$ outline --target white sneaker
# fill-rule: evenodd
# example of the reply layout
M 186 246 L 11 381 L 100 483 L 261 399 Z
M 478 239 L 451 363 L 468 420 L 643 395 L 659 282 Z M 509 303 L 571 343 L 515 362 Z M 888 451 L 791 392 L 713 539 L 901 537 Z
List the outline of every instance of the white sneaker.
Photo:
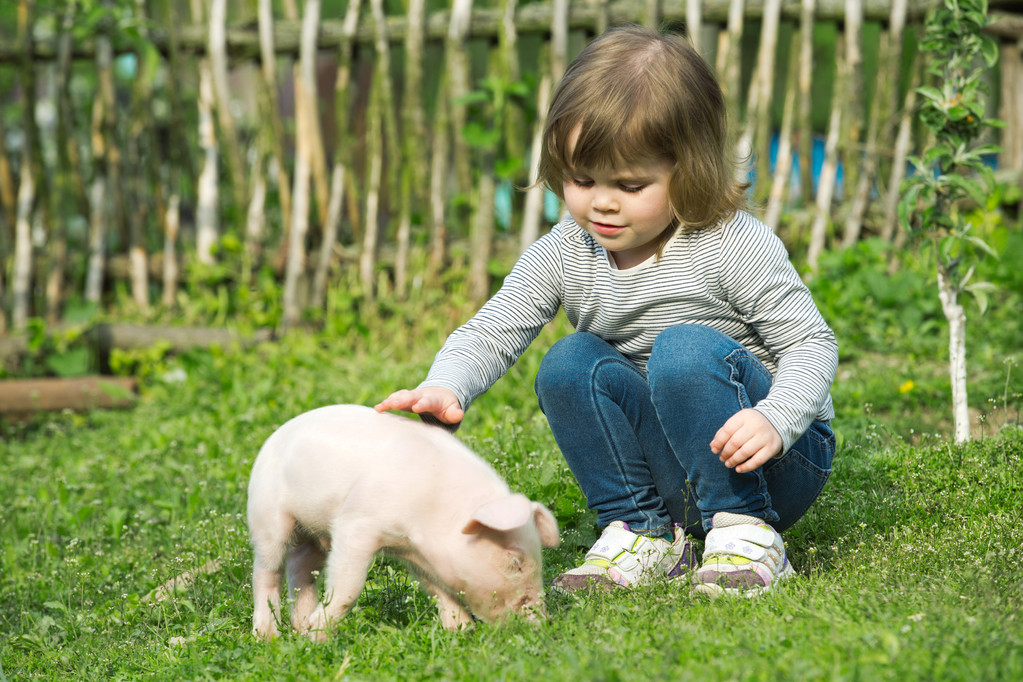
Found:
M 723 594 L 753 596 L 770 590 L 776 582 L 794 575 L 794 571 L 787 558 L 782 537 L 772 526 L 755 517 L 724 512 L 714 514 L 711 531 L 707 535 L 702 563 L 693 576 L 696 591 L 710 597 L 716 597 Z
M 677 576 L 695 567 L 695 554 L 692 544 L 678 525 L 673 529 L 674 539 L 670 542 L 663 538 L 644 536 L 633 533 L 625 522 L 613 521 L 603 532 L 601 536 L 587 553 L 583 564 L 560 575 L 553 581 L 552 588 L 557 591 L 567 593 L 590 588 L 608 591 L 619 586 L 629 588 L 649 582 L 660 576 Z

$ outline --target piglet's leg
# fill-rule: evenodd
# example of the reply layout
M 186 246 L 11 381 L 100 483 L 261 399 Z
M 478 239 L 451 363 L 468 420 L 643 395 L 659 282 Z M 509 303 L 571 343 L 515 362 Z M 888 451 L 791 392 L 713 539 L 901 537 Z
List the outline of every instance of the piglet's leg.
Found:
M 288 541 L 295 528 L 295 520 L 288 515 L 277 512 L 257 498 L 250 506 L 249 525 L 254 550 L 253 571 L 253 595 L 254 599 L 253 632 L 258 639 L 267 640 L 277 636 L 280 617 L 281 585 L 283 571 L 289 547 Z
M 420 573 L 417 577 L 424 589 L 437 599 L 438 610 L 442 624 L 446 629 L 454 631 L 471 626 L 474 622 L 472 616 L 459 600 L 433 581 Z
M 269 547 L 257 543 L 254 559 L 253 580 L 254 609 L 253 616 L 253 632 L 258 639 L 265 640 L 272 639 L 278 635 L 277 623 L 280 618 L 280 608 L 282 569 L 285 557 L 286 546 L 282 543 Z
M 449 595 L 445 592 L 441 591 L 437 596 L 438 602 L 438 609 L 442 624 L 446 629 L 454 631 L 472 626 L 474 621 L 470 613 L 460 604 L 458 600 Z
M 327 558 L 324 596 L 324 600 L 316 606 L 308 620 L 308 626 L 304 632 L 315 641 L 325 641 L 331 627 L 347 614 L 358 598 L 365 584 L 367 573 L 379 546 L 376 537 L 361 534 L 356 524 L 349 524 L 347 528 L 331 534 L 331 549 Z
M 326 555 L 317 540 L 309 540 L 292 549 L 288 557 L 287 568 L 289 596 L 291 602 L 292 626 L 296 631 L 305 632 L 308 628 L 308 621 L 317 606 L 316 572 L 322 569 L 326 560 Z

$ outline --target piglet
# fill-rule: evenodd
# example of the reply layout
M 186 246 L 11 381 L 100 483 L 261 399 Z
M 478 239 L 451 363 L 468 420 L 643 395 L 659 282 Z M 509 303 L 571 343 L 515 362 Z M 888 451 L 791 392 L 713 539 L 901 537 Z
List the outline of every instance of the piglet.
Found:
M 350 610 L 362 590 L 374 555 L 380 552 L 400 558 L 410 566 L 424 588 L 436 597 L 442 624 L 452 630 L 471 624 L 474 617 L 490 623 L 514 612 L 530 617 L 543 617 L 542 560 L 540 546 L 557 546 L 559 539 L 556 520 L 546 507 L 510 490 L 495 471 L 446 430 L 407 418 L 356 405 L 333 405 L 309 411 L 288 421 L 266 440 L 255 461 L 249 482 L 247 516 L 254 553 L 253 587 L 254 597 L 253 632 L 260 640 L 276 637 L 280 618 L 282 570 L 286 567 L 293 629 L 323 642 L 331 628 Z M 324 600 L 317 601 L 316 574 L 324 565 Z

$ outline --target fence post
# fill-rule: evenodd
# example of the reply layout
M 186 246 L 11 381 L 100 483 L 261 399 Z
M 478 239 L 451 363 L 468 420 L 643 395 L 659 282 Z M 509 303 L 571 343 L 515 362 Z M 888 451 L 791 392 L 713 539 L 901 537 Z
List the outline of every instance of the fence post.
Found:
M 812 272 L 816 272 L 819 258 L 825 247 L 828 228 L 831 223 L 830 211 L 836 183 L 843 114 L 845 89 L 848 71 L 843 34 L 839 33 L 836 48 L 837 76 L 834 84 L 825 150 L 825 157 L 820 174 L 817 192 L 816 207 L 807 253 L 807 261 Z

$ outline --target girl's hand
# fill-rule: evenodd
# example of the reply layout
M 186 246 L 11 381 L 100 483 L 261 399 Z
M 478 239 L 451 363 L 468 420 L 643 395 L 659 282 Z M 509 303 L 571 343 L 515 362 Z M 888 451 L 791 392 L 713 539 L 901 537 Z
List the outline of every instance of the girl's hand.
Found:
M 445 424 L 458 424 L 464 416 L 464 412 L 461 407 L 458 398 L 450 389 L 433 386 L 425 386 L 410 390 L 400 390 L 393 393 L 373 408 L 380 413 L 390 410 L 398 410 L 431 415 Z
M 743 409 L 731 417 L 718 431 L 710 444 L 711 449 L 728 468 L 734 468 L 739 474 L 755 470 L 780 452 L 783 445 L 781 436 L 765 416 L 753 409 Z

